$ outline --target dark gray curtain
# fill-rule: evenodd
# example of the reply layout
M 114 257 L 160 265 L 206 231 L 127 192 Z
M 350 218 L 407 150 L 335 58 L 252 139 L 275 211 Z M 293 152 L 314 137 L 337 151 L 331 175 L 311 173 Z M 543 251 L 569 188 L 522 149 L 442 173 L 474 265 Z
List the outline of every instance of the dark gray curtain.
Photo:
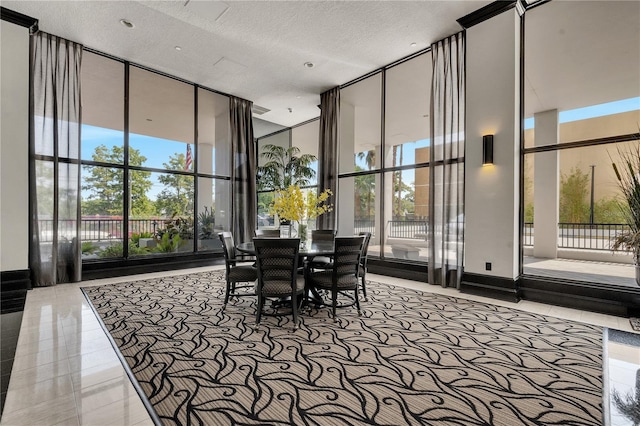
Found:
M 338 130 L 339 126 L 340 104 L 340 89 L 337 87 L 321 94 L 321 102 L 320 106 L 321 110 L 319 126 L 319 160 L 318 193 L 330 188 L 333 194 L 328 202 L 337 207 L 337 177 L 338 167 L 337 150 L 339 134 Z M 337 229 L 336 216 L 336 211 L 334 207 L 333 211 L 324 214 L 317 218 L 317 229 Z
M 429 283 L 444 286 L 459 287 L 463 264 L 464 192 L 465 83 L 465 34 L 461 32 L 452 36 L 432 44 L 432 64 L 431 125 L 430 210 L 428 236 L 429 244 L 428 275 Z
M 230 96 L 230 122 L 232 153 L 231 192 L 231 229 L 235 242 L 243 242 L 252 240 L 257 221 L 256 188 L 255 178 L 256 174 L 256 163 L 255 146 L 252 123 L 252 102 Z
M 82 45 L 48 34 L 41 32 L 33 36 L 31 57 L 32 77 L 30 152 L 30 205 L 31 225 L 30 264 L 34 286 L 49 286 L 57 283 L 81 280 L 80 219 L 80 104 L 80 71 L 82 55 Z

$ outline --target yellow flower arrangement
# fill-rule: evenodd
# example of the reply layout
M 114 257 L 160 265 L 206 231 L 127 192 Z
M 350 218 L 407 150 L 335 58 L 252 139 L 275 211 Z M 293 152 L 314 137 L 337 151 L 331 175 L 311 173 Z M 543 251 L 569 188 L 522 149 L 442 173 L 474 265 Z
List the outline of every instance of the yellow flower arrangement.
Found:
M 303 192 L 299 186 L 292 185 L 285 189 L 276 191 L 276 195 L 273 202 L 270 207 L 270 214 L 277 214 L 280 219 L 298 222 L 309 219 L 313 219 L 325 213 L 333 210 L 333 205 L 326 202 L 333 193 L 328 189 L 324 190 L 319 196 L 313 191 Z

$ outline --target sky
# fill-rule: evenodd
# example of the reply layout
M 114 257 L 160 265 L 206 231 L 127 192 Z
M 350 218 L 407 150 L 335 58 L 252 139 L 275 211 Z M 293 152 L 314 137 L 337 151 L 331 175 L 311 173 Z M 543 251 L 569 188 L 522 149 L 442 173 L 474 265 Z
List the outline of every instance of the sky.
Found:
M 186 154 L 186 143 L 179 142 L 131 133 L 129 142 L 132 148 L 138 149 L 147 159 L 143 166 L 158 168 L 165 168 L 161 163 L 168 162 L 170 156 L 179 153 Z M 563 123 L 636 110 L 640 110 L 640 96 L 623 100 L 566 111 L 560 111 L 559 116 L 559 122 Z M 102 144 L 110 148 L 115 145 L 122 146 L 124 132 L 82 124 L 82 160 L 91 160 L 95 148 Z M 430 139 L 424 139 L 413 142 L 409 141 L 403 145 L 403 164 L 415 164 L 415 149 L 429 146 Z M 164 188 L 157 181 L 158 173 L 152 173 L 153 186 L 148 196 L 152 199 Z M 403 171 L 403 182 L 413 183 L 414 170 Z M 530 129 L 534 128 L 534 120 L 532 116 L 524 120 L 524 129 Z M 367 171 L 365 159 L 356 159 L 356 164 Z M 83 198 L 88 196 L 88 191 L 83 191 Z M 192 143 L 192 152 L 195 157 L 195 149 Z

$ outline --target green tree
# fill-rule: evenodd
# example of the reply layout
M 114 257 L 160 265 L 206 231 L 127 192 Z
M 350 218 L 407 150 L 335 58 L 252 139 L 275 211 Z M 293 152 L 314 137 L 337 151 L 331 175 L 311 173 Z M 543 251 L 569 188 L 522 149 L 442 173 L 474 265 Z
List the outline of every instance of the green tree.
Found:
M 561 174 L 559 206 L 560 204 L 559 222 L 578 223 L 588 223 L 590 210 L 588 201 L 589 191 L 589 174 L 581 171 L 579 167 L 572 167 L 569 174 Z
M 355 216 L 357 218 L 361 218 L 365 219 L 374 216 L 374 211 L 373 200 L 375 196 L 375 174 L 358 175 L 354 178 Z M 356 171 L 363 171 L 362 167 L 356 166 Z
M 317 158 L 311 154 L 304 154 L 300 155 L 300 149 L 294 146 L 287 148 L 280 146 L 271 144 L 263 145 L 261 157 L 267 161 L 264 165 L 257 168 L 257 187 L 259 191 L 273 189 L 284 189 L 292 185 L 304 186 L 309 184 L 316 174 L 311 165 Z
M 371 150 L 364 152 L 360 152 L 356 154 L 356 158 L 360 160 L 365 160 L 365 164 L 367 165 L 367 170 L 372 170 L 372 169 L 375 164 L 375 150 Z
M 83 178 L 82 191 L 89 191 L 89 195 L 82 202 L 83 214 L 92 215 L 123 215 L 124 171 L 118 168 L 97 166 L 85 166 L 87 173 Z M 155 209 L 152 203 L 146 195 L 152 186 L 151 173 L 144 171 L 132 171 L 130 175 L 130 210 L 133 215 L 151 215 L 155 213 Z M 124 148 L 120 146 L 114 146 L 109 149 L 104 145 L 98 145 L 92 155 L 92 160 L 98 162 L 120 164 L 124 163 Z M 142 166 L 147 158 L 140 154 L 139 150 L 129 148 L 129 166 Z
M 614 198 L 603 198 L 595 202 L 594 209 L 594 222 L 608 224 L 622 224 L 626 223 L 626 219 L 624 213 L 619 207 L 619 202 Z
M 164 215 L 193 216 L 194 183 L 193 177 L 188 175 L 176 174 L 163 174 L 158 177 L 158 181 L 165 186 L 158 195 L 156 201 L 156 208 Z M 170 170 L 185 171 L 185 155 L 180 153 L 176 153 L 170 157 L 168 163 L 163 163 L 164 167 Z
M 524 188 L 524 223 L 534 223 L 534 187 L 532 177 L 532 165 L 530 159 L 529 161 L 525 156 Z

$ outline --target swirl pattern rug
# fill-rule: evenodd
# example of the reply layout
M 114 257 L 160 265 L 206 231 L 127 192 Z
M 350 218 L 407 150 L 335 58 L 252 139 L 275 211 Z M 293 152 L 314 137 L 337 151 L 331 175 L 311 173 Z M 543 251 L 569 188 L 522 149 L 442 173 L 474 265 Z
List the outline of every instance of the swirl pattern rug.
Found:
M 94 287 L 82 288 L 161 422 L 166 425 L 463 425 L 602 425 L 602 328 L 493 305 L 370 282 L 368 288 L 369 302 L 362 302 L 362 317 L 358 317 L 354 308 L 339 308 L 337 324 L 329 316 L 329 308 L 315 308 L 301 315 L 300 328 L 293 333 L 291 315 L 263 318 L 261 327 L 255 331 L 255 297 L 234 298 L 222 311 L 224 272 L 215 271 Z

